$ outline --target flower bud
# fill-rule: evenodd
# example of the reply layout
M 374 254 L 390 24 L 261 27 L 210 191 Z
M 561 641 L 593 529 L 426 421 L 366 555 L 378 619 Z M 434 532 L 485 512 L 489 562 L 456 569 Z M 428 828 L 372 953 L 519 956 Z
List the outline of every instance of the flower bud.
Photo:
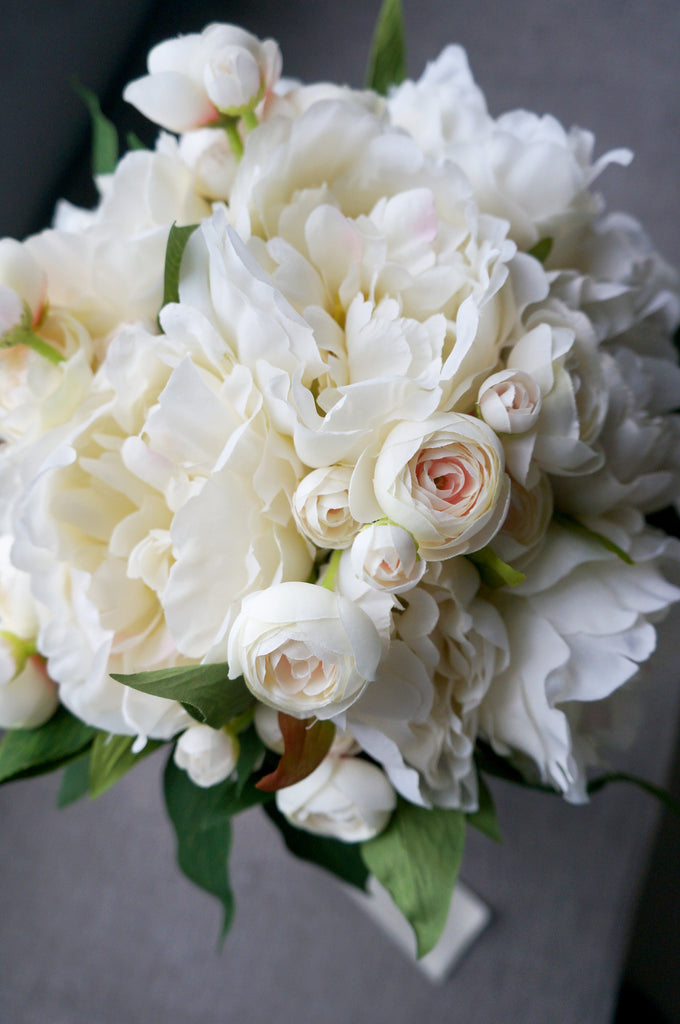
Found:
M 541 393 L 538 384 L 529 374 L 519 370 L 507 369 L 494 374 L 485 380 L 479 390 L 478 403 L 482 418 L 496 433 L 522 433 L 530 429 L 537 421 L 541 407 Z
M 409 590 L 419 582 L 426 569 L 426 561 L 418 559 L 416 545 L 411 535 L 405 529 L 390 523 L 378 523 L 369 526 L 361 531 L 355 539 L 351 551 L 352 566 L 357 577 L 375 589 L 391 593 L 399 593 Z
M 180 736 L 175 747 L 174 760 L 176 765 L 185 770 L 193 783 L 202 788 L 208 788 L 226 780 L 235 769 L 239 752 L 239 744 L 237 739 L 224 729 L 215 729 L 203 724 L 189 726 Z
M 359 525 L 349 511 L 349 489 L 352 472 L 350 467 L 335 465 L 314 470 L 302 479 L 293 496 L 292 509 L 299 530 L 319 547 L 336 549 L 348 548 L 359 529 Z

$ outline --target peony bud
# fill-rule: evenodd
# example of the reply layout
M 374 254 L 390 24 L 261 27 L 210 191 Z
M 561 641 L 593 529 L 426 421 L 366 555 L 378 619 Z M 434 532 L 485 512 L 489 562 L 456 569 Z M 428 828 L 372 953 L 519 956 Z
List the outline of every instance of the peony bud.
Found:
M 176 765 L 185 770 L 193 783 L 202 788 L 209 788 L 227 779 L 235 769 L 239 752 L 239 744 L 237 739 L 224 729 L 215 729 L 203 724 L 189 726 L 180 736 L 175 747 L 174 760 Z

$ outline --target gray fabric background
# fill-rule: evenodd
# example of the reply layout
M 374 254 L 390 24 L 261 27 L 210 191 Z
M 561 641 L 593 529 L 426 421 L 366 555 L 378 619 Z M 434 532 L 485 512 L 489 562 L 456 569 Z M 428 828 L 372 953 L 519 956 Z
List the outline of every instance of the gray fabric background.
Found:
M 678 829 L 667 822 L 635 930 L 635 910 L 659 812 L 647 798 L 625 787 L 613 789 L 582 810 L 501 784 L 494 787 L 504 836 L 502 849 L 477 834 L 469 839 L 462 876 L 493 906 L 494 922 L 447 983 L 434 988 L 353 905 L 332 879 L 286 855 L 265 817 L 252 811 L 237 823 L 232 874 L 238 905 L 236 923 L 221 955 L 214 953 L 220 915 L 215 904 L 178 875 L 158 789 L 160 764 L 156 755 L 101 799 L 58 812 L 53 808 L 58 779 L 17 783 L 0 791 L 0 1021 L 10 1024 L 206 1024 L 309 1021 L 406 1024 L 418 1019 L 485 1024 L 603 1024 L 610 1021 L 632 934 L 631 971 L 679 1022 L 678 966 Z M 680 263 L 678 172 L 680 165 L 680 6 L 664 0 L 521 0 L 505 4 L 404 0 L 413 75 L 448 41 L 462 42 L 494 114 L 521 105 L 594 130 L 599 151 L 626 144 L 638 154 L 630 169 L 610 168 L 600 184 L 610 206 L 638 215 L 666 257 Z M 0 233 L 21 234 L 40 223 L 52 188 L 80 196 L 83 178 L 73 157 L 83 142 L 86 120 L 66 83 L 72 72 L 96 89 L 116 115 L 115 90 L 142 70 L 145 45 L 220 17 L 280 39 L 286 74 L 360 83 L 378 0 L 159 4 L 122 0 L 113 8 L 92 0 L 29 0 L 4 12 L 0 47 L 0 182 Z M 659 652 L 645 674 L 648 711 L 639 742 L 623 765 L 659 782 L 667 777 L 676 738 L 680 699 L 677 671 L 678 612 L 665 623 Z

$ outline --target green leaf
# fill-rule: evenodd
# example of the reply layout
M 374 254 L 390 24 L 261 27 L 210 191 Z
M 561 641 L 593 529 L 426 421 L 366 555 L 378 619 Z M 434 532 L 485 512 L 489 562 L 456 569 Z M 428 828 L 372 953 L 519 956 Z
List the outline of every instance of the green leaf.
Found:
M 143 759 L 163 744 L 163 741 L 148 740 L 143 749 L 137 753 L 131 752 L 135 738 L 101 732 L 95 738 L 90 755 L 89 782 L 89 791 L 92 798 L 98 797 L 111 787 L 139 761 Z
M 607 537 L 599 532 L 589 528 L 573 517 L 564 513 L 554 512 L 553 517 L 554 522 L 563 527 L 596 542 L 610 552 L 614 554 L 625 563 L 629 565 L 635 564 L 632 558 L 622 549 Z
M 478 772 L 479 807 L 477 811 L 466 814 L 467 822 L 492 839 L 500 843 L 502 839 L 498 820 L 492 795 L 485 781 Z
M 550 237 L 544 237 L 537 242 L 532 248 L 528 250 L 528 253 L 542 263 L 546 261 L 552 250 L 554 240 Z
M 245 787 L 252 775 L 256 764 L 266 749 L 253 725 L 238 735 L 239 753 L 236 769 L 236 788 L 239 795 L 243 793 Z
M 525 580 L 525 575 L 503 561 L 491 548 L 487 546 L 466 556 L 476 567 L 482 580 L 489 588 L 496 589 L 505 586 L 515 586 Z
M 587 786 L 587 791 L 589 795 L 595 794 L 612 782 L 625 782 L 636 786 L 657 799 L 670 811 L 680 818 L 680 802 L 669 791 L 635 775 L 623 772 L 613 772 L 590 780 Z
M 129 150 L 147 150 L 148 148 L 142 140 L 133 132 L 128 132 L 126 136 L 126 142 Z
M 164 274 L 164 290 L 161 308 L 170 303 L 179 303 L 179 279 L 182 257 L 187 243 L 191 235 L 198 228 L 197 224 L 178 227 L 174 222 L 170 229 L 166 248 Z
M 278 716 L 279 725 L 284 741 L 284 752 L 275 771 L 263 777 L 257 784 L 257 788 L 265 792 L 272 792 L 291 785 L 307 777 L 320 763 L 329 751 L 336 729 L 332 722 L 309 719 L 301 720 L 280 712 Z
M 197 720 L 214 728 L 220 728 L 253 704 L 254 699 L 241 677 L 229 680 L 227 664 L 210 664 L 206 665 L 194 665 L 137 673 L 128 675 L 113 673 L 112 678 L 142 692 L 181 702 L 187 711 Z
M 77 79 L 73 77 L 72 86 L 89 111 L 92 129 L 92 175 L 98 175 L 112 173 L 115 169 L 118 159 L 119 148 L 117 130 L 113 124 L 102 112 L 98 98 L 92 91 L 81 84 Z
M 89 793 L 90 762 L 89 749 L 86 753 L 69 762 L 65 766 L 57 799 L 57 806 L 61 809 L 75 802 Z
M 437 944 L 446 922 L 454 887 L 457 880 L 463 853 L 466 823 L 463 811 L 419 807 L 400 799 L 397 808 L 385 830 L 375 838 L 361 845 L 362 856 L 368 869 L 388 891 L 396 905 L 413 928 L 416 937 L 418 958 L 424 956 Z
M 326 837 L 314 835 L 292 826 L 276 807 L 275 802 L 264 805 L 264 810 L 280 833 L 288 850 L 296 856 L 333 873 L 343 881 L 365 891 L 369 873 L 357 845 Z
M 367 72 L 367 86 L 384 96 L 390 87 L 403 81 L 407 73 L 405 33 L 401 0 L 383 0 L 376 24 L 372 41 Z
M 223 910 L 222 941 L 228 931 L 234 914 L 234 899 L 229 880 L 229 859 L 231 844 L 231 823 L 229 817 L 220 812 L 220 799 L 225 783 L 205 789 L 193 785 L 185 772 L 175 766 L 172 754 L 167 763 L 164 775 L 164 795 L 169 816 L 175 831 L 177 842 L 177 858 L 180 869 L 195 884 L 220 900 Z
M 8 731 L 0 744 L 0 783 L 50 772 L 72 760 L 85 751 L 91 744 L 97 732 L 74 717 L 64 707 L 59 707 L 51 719 L 43 725 L 35 729 L 18 729 Z

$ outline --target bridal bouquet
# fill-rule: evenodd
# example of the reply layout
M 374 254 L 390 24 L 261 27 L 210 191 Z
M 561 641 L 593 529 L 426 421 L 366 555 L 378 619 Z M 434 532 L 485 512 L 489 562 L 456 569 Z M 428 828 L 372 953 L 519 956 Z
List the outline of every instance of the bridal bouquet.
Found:
M 592 185 L 608 165 L 631 159 L 624 149 L 595 158 L 592 134 L 519 109 L 492 119 L 460 47 L 448 46 L 417 81 L 404 80 L 400 5 L 387 0 L 375 36 L 368 90 L 283 80 L 278 45 L 225 24 L 161 43 L 148 54 L 148 74 L 127 86 L 124 96 L 161 129 L 154 150 L 133 147 L 118 161 L 114 131 L 92 97 L 100 200 L 94 211 L 61 202 L 49 231 L 0 243 L 0 721 L 0 781 L 63 768 L 60 803 L 100 793 L 161 745 L 168 751 L 163 788 L 184 872 L 223 901 L 226 929 L 234 909 L 227 871 L 231 818 L 261 803 L 292 851 L 361 886 L 371 872 L 385 885 L 416 931 L 420 955 L 434 946 L 444 923 L 468 824 L 498 834 L 486 776 L 499 773 L 579 803 L 608 776 L 593 773 L 634 730 L 637 668 L 655 650 L 655 624 L 680 593 L 669 577 L 680 559 L 677 544 L 644 518 L 679 501 L 680 485 L 680 373 L 670 336 L 680 320 L 680 282 L 629 215 L 608 212 Z

